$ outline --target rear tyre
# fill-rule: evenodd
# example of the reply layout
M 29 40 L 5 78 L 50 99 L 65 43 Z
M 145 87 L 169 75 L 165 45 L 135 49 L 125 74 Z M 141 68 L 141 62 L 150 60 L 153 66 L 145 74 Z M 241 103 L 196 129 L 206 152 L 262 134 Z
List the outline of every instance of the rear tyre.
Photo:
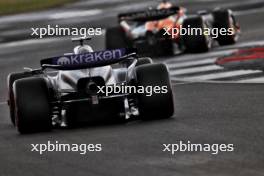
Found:
M 10 119 L 13 125 L 15 125 L 15 112 L 14 108 L 15 108 L 14 96 L 13 87 L 13 83 L 17 80 L 24 78 L 26 78 L 32 76 L 32 74 L 28 72 L 24 72 L 26 73 L 15 73 L 9 74 L 7 79 L 8 91 L 8 102 L 10 113 Z
M 34 78 L 26 78 L 15 81 L 14 86 L 15 113 L 15 123 L 17 128 L 20 133 L 29 133 L 43 131 L 48 131 L 52 129 L 51 108 L 49 102 L 49 97 L 48 88 L 46 82 L 43 78 L 36 77 Z
M 187 52 L 206 52 L 210 50 L 212 46 L 212 40 L 211 36 L 207 35 L 204 35 L 204 29 L 207 28 L 208 28 L 208 26 L 202 18 L 203 17 L 198 16 L 194 16 L 186 19 L 183 24 L 183 28 L 187 29 L 188 28 L 198 28 L 203 30 L 202 33 L 202 35 L 198 34 L 199 35 L 192 34 L 194 35 L 189 35 L 187 34 L 182 36 L 183 43 Z
M 233 29 L 233 35 L 222 35 L 219 33 L 217 40 L 220 46 L 221 45 L 228 45 L 235 44 L 239 38 L 238 25 L 236 22 L 235 18 L 232 11 L 228 9 L 221 9 L 213 12 L 214 20 L 214 27 L 220 29 L 224 29 L 227 31 L 231 29 Z
M 136 68 L 136 74 L 137 84 L 138 88 L 143 87 L 146 91 L 150 86 L 153 91 L 156 89 L 156 94 L 155 91 L 150 97 L 148 92 L 144 91 L 144 93 L 138 93 L 137 98 L 138 96 L 138 106 L 141 119 L 146 120 L 156 119 L 163 118 L 168 118 L 172 116 L 174 112 L 174 108 L 173 95 L 171 85 L 167 68 L 164 64 L 152 64 L 150 65 L 142 65 Z M 160 88 L 160 93 L 157 93 L 157 88 Z
M 156 48 L 157 52 L 157 55 L 160 56 L 170 56 L 174 54 L 174 51 L 173 44 L 172 40 L 167 39 L 167 40 L 160 42 L 156 45 L 157 49 Z
M 129 47 L 128 45 L 128 41 L 124 30 L 119 26 L 117 27 L 113 27 L 106 30 L 106 37 L 105 41 L 106 45 L 106 49 L 115 49 L 120 48 Z

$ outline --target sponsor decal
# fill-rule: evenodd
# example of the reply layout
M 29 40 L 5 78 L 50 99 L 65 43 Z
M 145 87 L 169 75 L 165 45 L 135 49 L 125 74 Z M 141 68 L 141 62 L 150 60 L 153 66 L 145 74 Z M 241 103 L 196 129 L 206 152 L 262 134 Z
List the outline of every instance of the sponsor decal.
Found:
M 57 61 L 57 62 L 58 65 L 62 65 L 71 64 L 71 62 L 69 58 L 65 57 L 60 57 Z
M 76 65 L 84 65 L 94 63 L 103 63 L 107 61 L 111 61 L 118 60 L 124 56 L 125 56 L 126 52 L 127 51 L 123 48 L 121 49 L 109 50 L 94 52 L 90 53 L 78 54 L 64 56 L 53 58 L 53 62 L 52 63 L 56 65 L 63 65 L 67 66 Z

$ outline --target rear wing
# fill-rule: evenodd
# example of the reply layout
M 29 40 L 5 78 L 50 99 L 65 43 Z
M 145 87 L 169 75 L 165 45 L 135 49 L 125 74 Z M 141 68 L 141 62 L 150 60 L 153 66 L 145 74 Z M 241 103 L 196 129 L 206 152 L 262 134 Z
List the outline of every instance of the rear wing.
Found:
M 166 18 L 170 16 L 178 13 L 181 7 L 175 6 L 167 9 L 154 9 L 142 11 L 132 12 L 126 13 L 122 13 L 118 15 L 118 20 L 121 21 L 123 20 L 128 21 L 141 21 L 139 22 L 151 21 L 158 20 Z
M 136 49 L 130 48 L 121 48 L 119 49 L 107 50 L 88 53 L 67 55 L 54 57 L 41 60 L 41 66 L 43 69 L 47 68 L 51 68 L 61 70 L 73 70 L 97 67 L 109 65 L 117 63 L 128 58 L 136 55 Z

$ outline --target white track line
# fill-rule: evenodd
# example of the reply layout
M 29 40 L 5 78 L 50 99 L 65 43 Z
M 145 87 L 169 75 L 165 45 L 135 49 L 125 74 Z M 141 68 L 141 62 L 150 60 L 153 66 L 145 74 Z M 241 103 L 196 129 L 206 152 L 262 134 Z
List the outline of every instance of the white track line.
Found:
M 237 16 L 248 15 L 257 13 L 262 12 L 264 11 L 264 8 L 256 8 L 258 9 L 253 9 L 241 11 L 237 11 L 233 13 Z
M 242 80 L 236 82 L 243 83 L 264 83 L 264 76 L 261 77 L 255 78 L 247 78 L 249 79 L 246 78 Z
M 167 59 L 163 61 L 164 63 L 169 64 L 180 62 L 195 61 L 197 61 L 203 59 L 213 58 L 225 55 L 229 55 L 234 52 L 238 50 L 236 49 L 231 49 L 231 48 L 223 51 L 221 50 L 215 51 L 211 51 L 206 53 L 198 54 L 186 54 L 178 56 L 175 56 Z
M 104 5 L 113 3 L 124 2 L 124 0 L 110 0 L 112 1 L 106 0 L 99 0 L 101 1 L 97 0 L 88 0 L 90 1 L 85 1 L 75 2 L 77 3 L 66 5 L 69 7 L 74 7 L 87 6 L 102 5 L 102 4 Z M 128 3 L 130 0 L 127 0 Z
M 98 9 L 92 9 L 92 10 L 76 11 L 62 12 L 53 14 L 49 16 L 49 18 L 54 19 L 65 19 L 79 17 L 90 16 L 97 15 L 102 13 L 102 10 Z
M 246 82 L 236 81 L 228 80 L 230 81 L 225 81 L 209 80 L 195 80 L 187 79 L 189 80 L 178 78 L 171 78 L 172 82 L 173 81 L 182 81 L 177 83 L 173 82 L 172 83 L 172 85 L 191 84 L 199 83 L 208 84 L 255 84 L 260 85 L 258 84 L 264 85 L 263 82 Z
M 247 47 L 258 46 L 263 46 L 264 44 L 264 40 L 259 40 L 261 41 L 251 41 L 240 43 L 238 42 L 237 44 L 228 46 L 221 47 L 221 49 L 226 50 L 237 48 L 236 49 Z
M 170 71 L 170 75 L 174 76 L 177 75 L 185 74 L 196 73 L 207 71 L 222 70 L 223 68 L 219 66 L 215 65 L 210 65 L 208 66 L 204 66 L 192 68 L 181 69 Z
M 240 48 L 256 46 L 260 46 L 264 45 L 264 40 L 259 40 L 261 41 L 251 41 L 240 43 L 238 43 L 234 45 L 228 46 L 224 46 L 219 48 L 220 50 L 211 51 L 207 53 L 201 54 L 196 54 L 192 55 L 188 54 L 187 55 L 171 57 L 163 61 L 164 63 L 169 64 L 180 62 L 188 61 L 192 60 L 192 61 L 197 59 L 198 60 L 203 59 L 212 58 L 225 55 L 228 55 L 236 51 Z
M 3 48 L 13 47 L 22 46 L 35 44 L 39 44 L 46 43 L 55 42 L 63 39 L 55 38 L 46 38 L 44 39 L 31 39 L 19 41 L 12 42 L 0 44 L 0 49 Z
M 0 107 L 2 105 L 6 105 L 8 103 L 6 102 L 0 102 Z
M 172 83 L 172 86 L 176 85 L 180 85 L 193 84 L 197 82 L 181 82 L 179 83 Z
M 239 70 L 235 71 L 225 71 L 223 72 L 210 74 L 197 76 L 192 76 L 184 78 L 184 79 L 189 80 L 189 79 L 192 80 L 211 80 L 216 79 L 227 78 L 237 76 L 248 75 L 257 73 L 261 73 L 263 71 L 256 70 L 252 71 L 254 70 Z
M 168 68 L 173 69 L 171 68 L 175 69 L 176 68 L 196 66 L 204 64 L 214 64 L 216 60 L 216 58 L 209 58 L 211 59 L 207 59 L 195 61 L 190 61 L 179 63 L 167 64 Z

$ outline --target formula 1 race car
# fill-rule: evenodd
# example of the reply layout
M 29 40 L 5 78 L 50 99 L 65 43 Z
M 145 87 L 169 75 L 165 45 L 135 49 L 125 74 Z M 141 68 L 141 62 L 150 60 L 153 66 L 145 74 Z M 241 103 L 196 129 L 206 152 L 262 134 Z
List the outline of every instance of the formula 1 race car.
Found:
M 8 77 L 8 85 L 10 114 L 11 120 L 20 133 L 26 133 L 51 130 L 54 125 L 73 127 L 77 125 L 97 121 L 126 121 L 132 118 L 147 120 L 159 118 L 168 118 L 172 116 L 174 111 L 173 95 L 167 67 L 163 64 L 155 63 L 149 58 L 138 58 L 134 49 L 121 48 L 112 50 L 98 51 L 94 52 L 90 46 L 82 44 L 87 38 L 73 39 L 82 43 L 74 48 L 74 53 L 66 54 L 62 56 L 45 59 L 41 60 L 41 68 L 20 73 L 11 73 Z M 134 89 L 125 90 L 126 87 Z M 115 86 L 117 90 L 113 91 Z
M 217 65 L 221 66 L 226 69 L 231 70 L 260 70 L 264 71 L 264 47 L 262 46 L 258 46 L 256 47 L 240 49 L 237 51 L 228 56 L 225 56 L 217 59 L 215 63 Z
M 211 12 L 205 11 L 200 11 L 196 14 L 187 16 L 185 7 L 174 6 L 169 1 L 164 1 L 155 9 L 150 9 L 142 11 L 123 13 L 118 15 L 118 26 L 110 28 L 106 30 L 106 49 L 113 49 L 123 47 L 137 47 L 140 53 L 148 53 L 156 55 L 173 55 L 177 48 L 181 52 L 204 52 L 210 50 L 213 43 L 213 39 L 218 42 L 219 45 L 226 45 L 233 44 L 237 42 L 240 31 L 239 25 L 230 9 L 222 9 L 218 8 Z M 189 32 L 178 32 L 184 30 Z

